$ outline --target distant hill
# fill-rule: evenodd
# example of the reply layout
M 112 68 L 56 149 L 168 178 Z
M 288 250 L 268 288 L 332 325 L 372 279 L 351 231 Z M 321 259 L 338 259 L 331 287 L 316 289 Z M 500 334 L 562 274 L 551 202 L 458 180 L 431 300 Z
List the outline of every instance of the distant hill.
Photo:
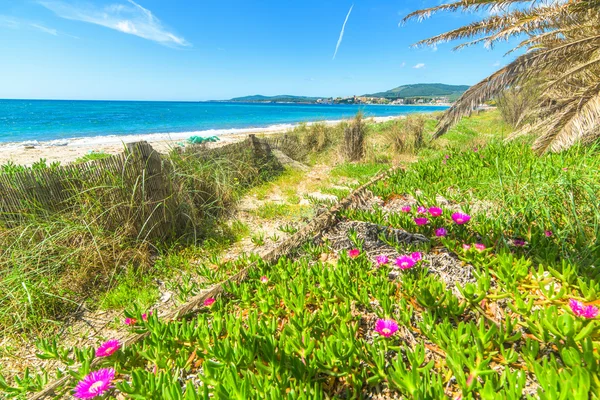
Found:
M 448 96 L 451 100 L 455 100 L 467 90 L 471 86 L 463 85 L 450 85 L 434 83 L 432 84 L 415 84 L 405 85 L 383 92 L 364 95 L 366 97 L 377 97 L 390 99 L 424 97 L 435 97 Z
M 234 98 L 229 101 L 234 102 L 266 102 L 289 103 L 313 103 L 320 98 L 316 97 L 309 97 L 299 96 L 285 95 L 271 96 L 255 95 L 250 96 L 246 96 L 242 97 Z

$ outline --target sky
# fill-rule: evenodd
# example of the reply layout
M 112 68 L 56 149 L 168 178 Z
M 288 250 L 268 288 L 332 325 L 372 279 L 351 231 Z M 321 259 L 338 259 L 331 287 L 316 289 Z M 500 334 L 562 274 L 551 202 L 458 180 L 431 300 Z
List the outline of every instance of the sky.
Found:
M 273 95 L 282 94 L 327 97 L 358 95 L 383 91 L 405 84 L 417 83 L 474 84 L 511 60 L 503 55 L 509 48 L 508 44 L 498 46 L 491 50 L 478 46 L 455 52 L 451 42 L 433 48 L 411 48 L 416 41 L 456 28 L 486 15 L 440 14 L 421 22 L 400 23 L 404 15 L 414 10 L 439 4 L 441 0 L 305 0 L 301 1 L 243 0 L 0 0 L 0 99 L 149 100 L 187 101 L 222 99 L 254 94 Z

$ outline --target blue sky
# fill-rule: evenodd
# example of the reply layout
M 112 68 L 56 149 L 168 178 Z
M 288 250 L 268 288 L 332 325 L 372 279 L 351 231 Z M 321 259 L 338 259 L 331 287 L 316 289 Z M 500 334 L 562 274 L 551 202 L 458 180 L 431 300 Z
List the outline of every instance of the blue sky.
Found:
M 509 46 L 498 46 L 492 51 L 479 46 L 455 52 L 452 44 L 439 45 L 437 49 L 410 47 L 414 42 L 470 22 L 483 15 L 445 14 L 399 26 L 402 16 L 413 10 L 438 4 L 441 0 L 314 0 L 292 1 L 256 0 L 36 0 L 0 0 L 0 98 L 152 100 L 195 100 L 222 99 L 251 94 L 288 94 L 318 96 L 343 96 L 387 90 L 403 84 L 433 82 L 453 84 L 473 84 L 509 61 L 503 55 Z M 346 17 L 347 21 L 335 59 L 333 58 Z

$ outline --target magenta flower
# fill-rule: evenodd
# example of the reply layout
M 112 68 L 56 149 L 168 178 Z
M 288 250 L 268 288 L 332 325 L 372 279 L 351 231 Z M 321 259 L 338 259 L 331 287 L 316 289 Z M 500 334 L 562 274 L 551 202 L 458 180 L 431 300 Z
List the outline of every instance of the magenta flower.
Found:
M 409 206 L 405 206 L 401 208 L 401 210 L 402 212 L 407 213 L 411 212 L 411 207 Z
M 96 357 L 106 357 L 110 356 L 120 349 L 121 348 L 121 344 L 118 340 L 114 339 L 108 341 L 104 343 L 97 349 L 95 353 Z
M 430 215 L 434 217 L 438 217 L 442 215 L 443 211 L 441 208 L 437 207 L 430 207 L 429 210 L 428 209 Z
M 524 247 L 526 244 L 525 240 L 519 239 L 513 239 L 513 245 L 517 246 L 518 247 Z
M 130 326 L 134 325 L 138 322 L 137 321 L 136 319 L 127 317 L 124 321 L 124 324 Z
M 268 283 L 269 279 L 267 276 L 263 276 L 260 278 L 260 282 L 264 284 Z
M 89 399 L 103 394 L 112 388 L 111 384 L 115 375 L 115 370 L 111 368 L 104 368 L 90 373 L 76 385 L 74 396 L 80 399 Z
M 422 260 L 422 253 L 418 252 L 414 252 L 411 254 L 411 258 L 416 262 L 418 262 Z
M 421 226 L 426 225 L 430 222 L 429 221 L 426 217 L 421 217 L 419 218 L 414 218 L 414 221 L 416 225 Z
M 351 258 L 355 258 L 359 256 L 360 254 L 360 250 L 358 249 L 353 249 L 348 252 L 348 256 Z
M 404 270 L 412 268 L 416 263 L 416 261 L 410 256 L 404 255 L 396 259 L 396 266 L 401 269 Z
M 213 297 L 206 299 L 203 304 L 204 306 L 209 307 L 213 305 L 216 301 L 215 298 L 211 298 Z
M 150 311 L 146 314 L 147 313 L 142 314 L 142 319 L 143 321 L 147 321 L 149 316 L 153 315 L 152 314 L 152 311 Z
M 417 209 L 417 213 L 420 214 L 424 214 L 428 211 L 427 210 L 424 206 L 419 206 Z
M 471 218 L 472 217 L 468 215 L 463 213 L 455 213 L 451 215 L 453 220 L 456 224 L 461 225 L 465 224 L 469 222 Z
M 477 243 L 475 244 L 474 245 L 475 249 L 479 251 L 480 252 L 484 251 L 486 248 L 487 247 L 483 244 Z
M 441 227 L 437 229 L 436 228 L 435 233 L 436 237 L 445 237 L 447 234 L 447 230 L 445 228 Z
M 467 244 L 463 244 L 462 246 L 463 250 L 468 251 L 471 249 L 471 245 Z
M 442 161 L 442 162 L 444 165 L 447 164 L 447 160 L 445 159 L 443 160 Z
M 381 266 L 389 264 L 389 259 L 388 257 L 384 255 L 381 255 L 377 257 L 376 260 L 378 266 Z
M 599 309 L 595 306 L 591 305 L 587 305 L 587 306 L 580 302 L 574 299 L 570 299 L 569 304 L 572 311 L 576 316 L 581 317 L 588 319 L 592 319 L 597 317 L 599 313 Z
M 553 236 L 553 232 L 549 230 L 546 230 L 544 233 L 546 237 L 551 237 Z
M 391 337 L 394 333 L 398 331 L 398 326 L 397 322 L 391 319 L 378 319 L 375 326 L 375 331 L 384 337 Z

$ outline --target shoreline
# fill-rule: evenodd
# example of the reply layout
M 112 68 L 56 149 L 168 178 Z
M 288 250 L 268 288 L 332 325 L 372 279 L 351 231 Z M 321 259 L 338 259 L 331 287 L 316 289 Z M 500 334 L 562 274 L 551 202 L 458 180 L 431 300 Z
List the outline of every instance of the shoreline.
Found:
M 297 124 L 274 125 L 262 128 L 253 128 L 213 130 L 190 132 L 158 133 L 127 135 L 120 136 L 116 135 L 87 137 L 58 140 L 53 140 L 41 142 L 32 141 L 0 143 L 0 166 L 10 162 L 20 165 L 30 166 L 41 159 L 45 159 L 48 164 L 56 161 L 66 164 L 86 155 L 95 152 L 117 154 L 122 152 L 126 144 L 141 141 L 148 141 L 158 152 L 165 153 L 174 147 L 187 145 L 187 139 L 193 136 L 199 136 L 203 137 L 216 136 L 221 140 L 214 145 L 218 146 L 243 140 L 249 134 L 280 134 L 292 130 L 302 123 Z M 379 123 L 406 118 L 405 114 L 396 116 L 366 118 L 366 122 Z M 330 125 L 336 125 L 347 120 L 330 120 L 305 123 L 310 126 L 319 123 Z

